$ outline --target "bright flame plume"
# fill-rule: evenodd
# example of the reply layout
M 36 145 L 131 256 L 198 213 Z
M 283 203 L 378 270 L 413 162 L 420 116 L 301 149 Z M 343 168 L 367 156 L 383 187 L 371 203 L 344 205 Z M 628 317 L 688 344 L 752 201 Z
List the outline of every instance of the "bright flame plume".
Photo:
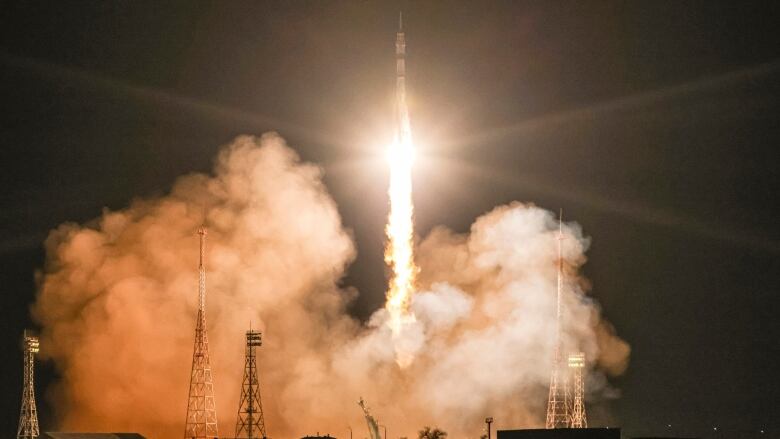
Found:
M 385 253 L 385 260 L 392 270 L 387 293 L 386 308 L 390 316 L 389 323 L 395 339 L 399 338 L 404 326 L 416 320 L 410 310 L 410 305 L 418 269 L 414 261 L 413 237 L 412 165 L 414 158 L 414 151 L 410 136 L 404 136 L 402 132 L 388 151 L 388 158 L 390 169 L 390 182 L 389 189 L 390 211 L 386 228 L 387 242 Z M 397 363 L 403 367 L 411 363 L 413 355 L 400 349 L 396 342 Z
M 392 331 L 397 363 L 402 367 L 408 366 L 414 358 L 415 349 L 409 345 L 404 329 L 416 321 L 410 307 L 418 269 L 414 262 L 413 229 L 412 170 L 414 152 L 406 97 L 405 78 L 405 39 L 402 27 L 401 17 L 399 15 L 399 30 L 396 36 L 396 64 L 397 70 L 396 83 L 396 105 L 398 129 L 396 137 L 388 152 L 388 158 L 390 169 L 390 181 L 389 190 L 390 210 L 386 232 L 388 240 L 385 251 L 385 259 L 392 271 L 387 294 L 386 309 L 389 315 L 389 325 Z

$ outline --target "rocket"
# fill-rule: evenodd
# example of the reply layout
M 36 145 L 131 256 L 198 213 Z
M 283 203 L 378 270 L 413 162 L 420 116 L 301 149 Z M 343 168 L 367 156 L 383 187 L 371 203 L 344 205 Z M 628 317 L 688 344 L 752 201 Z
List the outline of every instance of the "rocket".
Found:
M 396 72 L 397 76 L 396 89 L 396 106 L 398 129 L 399 129 L 398 136 L 402 144 L 411 140 L 411 133 L 408 110 L 406 100 L 405 75 L 405 54 L 406 50 L 405 37 L 403 30 L 402 13 L 399 12 L 399 28 L 396 37 Z
M 404 87 L 405 65 L 405 38 L 403 30 L 402 13 L 399 13 L 399 27 L 396 38 L 396 52 L 397 70 L 398 86 L 399 90 Z

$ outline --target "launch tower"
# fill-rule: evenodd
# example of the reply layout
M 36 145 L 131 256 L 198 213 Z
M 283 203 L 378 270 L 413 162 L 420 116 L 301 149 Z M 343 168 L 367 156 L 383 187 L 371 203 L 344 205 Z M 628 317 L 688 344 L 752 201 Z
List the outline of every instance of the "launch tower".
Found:
M 557 287 L 556 308 L 556 336 L 555 349 L 551 374 L 545 426 L 547 429 L 568 427 L 570 423 L 569 410 L 569 398 L 568 385 L 566 377 L 566 372 L 562 366 L 562 336 L 561 331 L 562 321 L 561 302 L 563 275 L 562 243 L 563 239 L 561 214 L 559 218 L 558 247 Z
M 19 424 L 17 434 L 17 439 L 34 439 L 39 437 L 39 427 L 35 400 L 34 385 L 34 357 L 39 351 L 39 339 L 26 330 L 23 335 L 24 369 L 24 382 L 23 386 Z
M 199 300 L 191 374 L 185 431 L 184 439 L 204 439 L 218 437 L 217 420 L 211 369 L 210 365 L 205 313 L 206 286 L 204 260 L 207 231 L 205 227 L 201 227 L 198 231 L 200 238 L 199 281 Z
M 379 426 L 376 420 L 371 414 L 364 400 L 361 397 L 358 404 L 363 411 L 367 422 L 371 439 L 382 439 L 382 438 L 379 432 Z
M 261 335 L 260 331 L 254 331 L 250 329 L 246 334 L 246 350 L 244 374 L 237 418 L 235 438 L 245 438 L 250 439 L 259 438 L 266 439 L 266 431 L 263 414 L 260 392 L 256 361 L 256 347 L 262 346 Z

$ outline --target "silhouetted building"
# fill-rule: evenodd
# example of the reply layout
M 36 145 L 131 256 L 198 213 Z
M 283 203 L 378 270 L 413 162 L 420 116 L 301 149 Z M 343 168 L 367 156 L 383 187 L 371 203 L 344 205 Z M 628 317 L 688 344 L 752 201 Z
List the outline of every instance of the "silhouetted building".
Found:
M 557 428 L 555 429 L 534 429 L 512 430 L 499 430 L 497 433 L 497 439 L 620 439 L 620 428 Z
M 146 439 L 145 437 L 137 433 L 85 433 L 63 432 L 44 432 L 40 439 Z

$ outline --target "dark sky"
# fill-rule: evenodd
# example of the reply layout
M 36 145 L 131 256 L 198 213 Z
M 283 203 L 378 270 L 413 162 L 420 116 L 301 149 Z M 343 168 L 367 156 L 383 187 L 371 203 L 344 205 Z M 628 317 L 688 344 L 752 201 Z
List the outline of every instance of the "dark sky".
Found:
M 362 318 L 381 305 L 384 287 L 383 228 L 386 212 L 386 172 L 377 167 L 378 142 L 389 137 L 394 79 L 393 43 L 398 10 L 404 9 L 412 122 L 422 157 L 415 171 L 416 226 L 421 235 L 440 223 L 465 233 L 474 218 L 499 204 L 521 199 L 555 211 L 560 207 L 593 238 L 586 271 L 605 314 L 634 349 L 627 374 L 613 382 L 623 396 L 610 404 L 616 420 L 628 434 L 683 434 L 710 437 L 753 437 L 761 428 L 779 437 L 780 235 L 777 226 L 780 153 L 780 3 L 703 1 L 589 2 L 227 2 L 22 2 L 4 2 L 0 16 L 0 87 L 3 109 L 0 119 L 0 287 L 0 348 L 5 352 L 0 377 L 0 434 L 10 437 L 16 430 L 21 384 L 20 333 L 32 323 L 27 311 L 35 296 L 34 272 L 45 262 L 41 243 L 49 230 L 66 221 L 81 222 L 100 215 L 102 208 L 123 208 L 133 197 L 162 195 L 179 174 L 209 170 L 218 149 L 239 134 L 278 130 L 305 158 L 324 166 L 328 186 L 356 240 L 360 254 L 344 283 L 362 291 L 351 311 Z M 41 365 L 38 392 L 44 430 L 52 425 L 43 388 L 56 374 L 52 365 Z

